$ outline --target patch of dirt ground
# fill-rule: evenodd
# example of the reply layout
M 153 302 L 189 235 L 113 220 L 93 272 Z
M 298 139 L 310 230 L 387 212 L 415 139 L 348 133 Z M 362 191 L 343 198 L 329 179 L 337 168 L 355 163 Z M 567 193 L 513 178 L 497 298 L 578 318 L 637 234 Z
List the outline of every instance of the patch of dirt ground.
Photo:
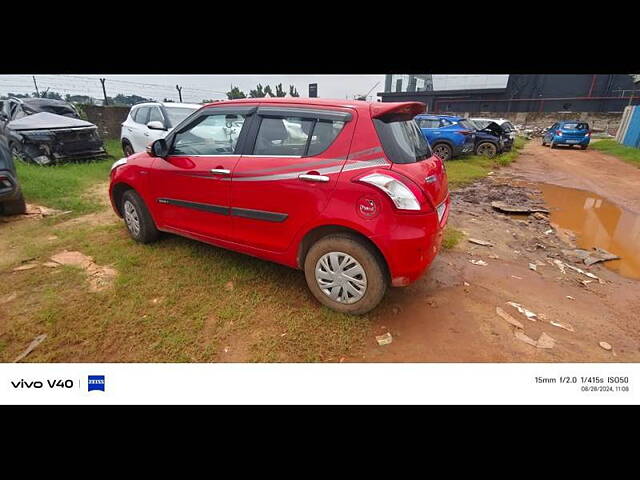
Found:
M 402 362 L 640 362 L 640 282 L 617 274 L 599 263 L 588 267 L 566 254 L 575 247 L 575 236 L 569 231 L 554 228 L 545 214 L 516 215 L 501 213 L 490 206 L 492 201 L 531 206 L 545 205 L 541 192 L 525 183 L 544 181 L 575 188 L 592 189 L 603 197 L 624 207 L 640 205 L 640 170 L 612 157 L 593 151 L 550 149 L 534 143 L 530 141 L 513 165 L 468 187 L 452 192 L 453 202 L 449 225 L 465 232 L 465 236 L 454 249 L 442 252 L 422 279 L 407 288 L 390 290 L 373 323 L 366 350 L 348 361 Z M 523 324 L 525 334 L 535 341 L 544 332 L 556 341 L 552 348 L 538 348 L 516 338 L 517 329 L 496 313 L 497 306 Z M 374 337 L 387 331 L 393 335 L 393 343 L 380 347 Z M 506 302 L 514 302 L 537 314 L 538 319 L 531 320 Z M 569 268 L 566 263 L 600 278 L 601 282 Z M 492 246 L 482 246 L 468 242 L 469 238 L 491 242 Z M 604 350 L 598 343 L 605 341 L 614 347 L 611 351 Z M 483 260 L 487 266 L 472 264 L 470 260 Z M 551 324 L 568 325 L 572 331 Z

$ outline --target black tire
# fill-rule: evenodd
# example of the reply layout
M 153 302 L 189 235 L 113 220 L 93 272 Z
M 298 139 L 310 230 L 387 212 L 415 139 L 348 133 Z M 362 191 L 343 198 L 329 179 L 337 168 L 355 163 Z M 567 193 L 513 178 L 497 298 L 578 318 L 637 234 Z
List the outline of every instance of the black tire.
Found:
M 125 157 L 128 157 L 134 154 L 135 153 L 132 146 L 131 145 L 128 141 L 123 141 L 122 145 L 123 153 Z
M 551 149 L 555 149 L 556 147 L 556 145 L 554 141 L 551 141 L 550 146 Z
M 11 154 L 12 158 L 21 161 L 28 163 L 26 159 L 24 158 L 22 154 L 22 150 L 19 145 L 14 142 L 10 142 L 9 147 Z
M 433 146 L 433 153 L 439 156 L 444 161 L 451 159 L 453 154 L 453 150 L 448 144 L 444 143 L 438 143 Z
M 498 153 L 498 149 L 496 145 L 490 142 L 481 142 L 476 148 L 476 155 L 485 156 L 489 158 L 494 158 Z
M 582 145 L 580 146 L 581 150 L 585 150 L 589 147 L 586 145 Z
M 140 243 L 149 243 L 154 241 L 158 238 L 159 233 L 149 212 L 141 197 L 133 190 L 127 190 L 122 197 L 120 208 L 121 212 L 130 235 L 134 240 Z
M 543 137 L 542 139 L 542 146 L 547 146 L 547 144 L 544 139 Z
M 26 204 L 22 192 L 20 192 L 18 198 L 11 200 L 3 202 L 0 206 L 1 210 L 4 215 L 20 215 L 26 213 Z
M 358 315 L 365 314 L 377 306 L 384 296 L 388 283 L 386 271 L 383 261 L 375 250 L 357 237 L 347 234 L 334 234 L 322 238 L 312 245 L 305 258 L 304 265 L 305 278 L 310 291 L 320 303 L 337 312 Z M 323 268 L 319 261 L 327 254 L 335 252 L 339 258 L 338 263 L 346 259 L 345 255 L 349 255 L 354 262 L 348 261 L 342 268 L 358 266 L 364 271 L 364 276 L 360 274 L 353 275 L 357 282 L 364 282 L 364 292 L 359 299 L 353 301 L 354 295 L 343 302 L 332 299 L 321 287 L 316 279 L 316 266 Z M 343 286 L 339 285 L 327 290 L 333 294 L 335 288 L 337 297 L 349 296 L 349 291 Z M 348 284 L 353 291 L 355 283 L 342 279 L 343 285 Z M 358 289 L 362 288 L 361 283 Z

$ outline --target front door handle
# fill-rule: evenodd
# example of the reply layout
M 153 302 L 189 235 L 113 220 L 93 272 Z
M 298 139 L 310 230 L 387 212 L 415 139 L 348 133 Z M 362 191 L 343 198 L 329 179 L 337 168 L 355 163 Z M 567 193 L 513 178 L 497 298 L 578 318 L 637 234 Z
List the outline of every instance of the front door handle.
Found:
M 330 181 L 330 177 L 322 175 L 314 174 L 302 174 L 297 177 L 301 180 L 305 181 L 314 182 L 325 182 L 325 183 Z
M 228 169 L 220 168 L 215 168 L 210 170 L 210 173 L 217 175 L 228 175 L 232 172 Z

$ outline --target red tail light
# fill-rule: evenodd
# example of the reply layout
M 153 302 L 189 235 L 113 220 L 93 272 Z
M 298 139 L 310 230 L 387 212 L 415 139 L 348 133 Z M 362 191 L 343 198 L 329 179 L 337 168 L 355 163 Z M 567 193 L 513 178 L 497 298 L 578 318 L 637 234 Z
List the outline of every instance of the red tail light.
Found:
M 586 137 L 590 137 L 591 136 L 591 132 L 587 132 L 585 135 Z
M 559 136 L 562 136 L 562 131 L 560 130 L 556 130 L 555 134 Z

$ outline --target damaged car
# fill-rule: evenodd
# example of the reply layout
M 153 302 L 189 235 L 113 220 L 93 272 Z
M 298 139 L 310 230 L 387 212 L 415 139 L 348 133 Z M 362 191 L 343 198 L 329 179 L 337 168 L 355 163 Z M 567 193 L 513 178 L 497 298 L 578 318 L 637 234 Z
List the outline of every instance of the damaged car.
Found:
M 53 164 L 65 160 L 97 158 L 106 155 L 103 143 L 94 124 L 80 119 L 77 110 L 69 103 L 57 100 L 38 98 L 28 98 L 22 99 L 12 98 L 3 102 L 0 118 L 0 135 L 8 146 L 13 156 L 27 162 L 42 165 Z
M 0 139 L 0 214 L 7 215 L 13 215 L 24 214 L 26 211 L 26 206 L 24 198 L 17 176 L 15 165 L 11 156 L 9 150 L 2 139 Z
M 476 128 L 475 150 L 475 154 L 492 158 L 511 149 L 513 145 L 513 140 L 505 130 L 499 125 L 493 121 L 470 120 Z

